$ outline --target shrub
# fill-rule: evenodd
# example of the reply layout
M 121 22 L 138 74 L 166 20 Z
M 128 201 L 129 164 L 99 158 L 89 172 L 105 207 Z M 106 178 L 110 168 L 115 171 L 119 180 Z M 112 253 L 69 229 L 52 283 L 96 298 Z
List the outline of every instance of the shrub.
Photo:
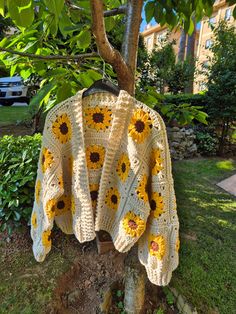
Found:
M 212 127 L 208 126 L 208 127 L 199 126 L 195 128 L 196 140 L 196 142 L 198 150 L 199 153 L 204 156 L 212 156 L 216 155 L 218 148 L 219 142 L 217 136 L 214 132 L 214 127 Z
M 33 136 L 18 136 L 20 137 L 6 136 L 0 138 L 0 230 L 2 231 L 7 230 L 10 234 L 13 226 L 19 226 L 21 220 L 29 221 L 34 198 L 34 188 L 37 170 L 37 166 L 41 144 L 41 134 L 37 134 Z
M 206 98 L 205 94 L 201 93 L 203 94 L 184 94 L 170 95 L 168 94 L 164 95 L 164 103 L 171 103 L 177 105 L 179 105 L 185 103 L 189 104 L 193 106 L 202 106 L 206 107 L 207 101 L 206 103 Z M 204 111 L 207 112 L 205 109 L 204 107 Z

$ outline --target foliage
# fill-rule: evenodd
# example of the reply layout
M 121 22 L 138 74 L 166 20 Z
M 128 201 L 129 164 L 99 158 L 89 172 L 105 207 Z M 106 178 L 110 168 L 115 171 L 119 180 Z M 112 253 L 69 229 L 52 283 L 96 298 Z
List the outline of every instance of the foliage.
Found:
M 211 62 L 208 68 L 208 77 L 207 88 L 208 90 L 206 94 L 207 100 L 207 110 L 209 114 L 210 120 L 221 125 L 220 153 L 223 153 L 225 140 L 228 136 L 229 132 L 229 126 L 231 122 L 236 120 L 236 63 L 235 50 L 236 52 L 236 36 L 235 27 L 227 25 L 225 22 L 221 22 L 214 30 L 214 40 L 211 49 L 213 55 L 211 59 Z
M 164 286 L 163 288 L 164 294 L 165 292 L 167 302 L 169 305 L 173 305 L 174 304 L 175 298 L 173 294 L 170 289 Z
M 30 119 L 29 107 L 27 106 L 9 106 L 11 107 L 5 106 L 1 106 L 0 109 L 0 127 L 2 126 L 14 124 L 18 124 L 23 121 L 29 123 Z
M 236 169 L 236 164 L 233 159 L 213 158 L 198 159 L 178 161 L 173 168 L 174 173 L 177 208 L 183 232 L 180 233 L 180 263 L 178 267 L 174 272 L 171 283 L 171 286 L 177 289 L 181 295 L 185 296 L 189 303 L 196 307 L 198 313 L 210 313 L 217 310 L 217 312 L 223 314 L 234 313 L 235 309 L 236 279 L 236 256 L 234 239 L 236 230 L 236 217 L 235 213 L 236 201 L 234 196 L 219 188 L 216 183 L 233 175 Z
M 195 130 L 196 139 L 196 143 L 198 148 L 198 151 L 201 155 L 206 156 L 212 156 L 216 155 L 217 149 L 218 151 L 218 146 L 219 142 L 217 136 L 214 132 L 214 127 L 209 127 L 211 126 L 205 127 L 203 129 L 202 125 L 201 127 L 198 126 Z
M 0 209 L 1 231 L 6 229 L 10 233 L 12 230 L 12 224 L 18 226 L 21 219 L 28 221 L 32 210 L 34 195 L 34 188 L 41 142 L 41 134 L 37 134 L 33 136 L 24 136 L 20 137 L 6 136 L 0 138 Z
M 174 120 L 175 120 L 182 126 L 189 124 L 194 124 L 194 120 L 204 124 L 208 124 L 206 118 L 208 117 L 207 113 L 201 110 L 204 106 L 194 106 L 190 104 L 186 103 L 179 103 L 177 104 L 169 102 L 166 102 L 165 96 L 159 94 L 154 87 L 147 87 L 145 93 L 139 90 L 137 94 L 137 99 L 145 103 L 152 108 L 158 111 L 167 119 L 167 123 L 169 123 Z
M 167 79 L 168 91 L 174 94 L 183 93 L 186 88 L 187 87 L 189 82 L 192 78 L 194 74 L 194 66 L 187 60 L 183 61 L 185 62 L 178 62 L 174 64 L 171 70 L 171 72 L 168 78 Z
M 66 0 L 45 0 L 41 1 L 35 0 L 0 0 L 0 14 L 6 18 L 10 18 L 16 29 L 15 34 L 5 38 L 0 43 L 0 47 L 6 48 L 34 55 L 53 56 L 73 56 L 78 54 L 96 51 L 96 46 L 91 34 L 91 20 L 90 1 Z M 9 69 L 11 75 L 18 73 L 25 79 L 37 76 L 41 88 L 32 100 L 33 105 L 44 105 L 47 110 L 56 104 L 72 95 L 81 88 L 90 86 L 94 80 L 101 78 L 102 63 L 100 57 L 88 58 L 79 63 L 77 59 L 68 60 L 68 59 L 53 61 L 49 58 L 44 60 L 39 60 L 6 52 L 1 54 L 0 58 Z M 196 22 L 204 15 L 211 15 L 214 0 L 202 1 L 161 1 L 147 0 L 144 5 L 148 22 L 153 16 L 162 26 L 165 22 L 172 28 L 178 24 L 184 26 L 186 31 L 192 32 L 193 26 L 192 16 L 196 16 Z M 125 23 L 125 17 L 120 15 L 106 17 L 105 21 L 108 37 L 115 47 L 121 47 L 122 33 Z M 128 2 L 124 0 L 104 0 L 104 10 L 110 10 Z M 116 77 L 108 64 L 106 68 L 107 73 L 112 79 Z
M 178 105 L 183 103 L 187 103 L 192 105 L 193 106 L 204 106 L 204 110 L 205 112 L 207 108 L 206 103 L 206 97 L 204 93 L 200 93 L 198 94 L 179 94 L 175 95 L 165 94 L 164 97 L 164 103 L 172 103 Z
M 177 25 L 181 25 L 184 29 L 187 34 L 187 32 L 191 35 L 194 29 L 194 23 L 193 16 L 197 24 L 203 16 L 211 16 L 213 9 L 214 0 L 200 1 L 193 1 L 195 0 L 188 1 L 184 0 L 176 1 L 167 1 L 149 0 L 145 0 L 145 11 L 148 24 L 154 16 L 155 21 L 161 25 L 168 24 L 172 28 L 176 27 Z M 225 1 L 232 5 L 236 2 L 233 0 L 229 0 Z M 236 17 L 236 7 L 233 13 L 234 17 Z

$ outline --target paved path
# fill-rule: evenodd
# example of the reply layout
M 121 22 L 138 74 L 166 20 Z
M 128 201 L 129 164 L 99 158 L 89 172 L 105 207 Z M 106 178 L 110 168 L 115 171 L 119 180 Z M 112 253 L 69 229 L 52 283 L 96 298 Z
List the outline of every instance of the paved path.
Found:
M 223 180 L 216 184 L 220 187 L 229 193 L 235 196 L 236 196 L 236 174 L 228 178 Z

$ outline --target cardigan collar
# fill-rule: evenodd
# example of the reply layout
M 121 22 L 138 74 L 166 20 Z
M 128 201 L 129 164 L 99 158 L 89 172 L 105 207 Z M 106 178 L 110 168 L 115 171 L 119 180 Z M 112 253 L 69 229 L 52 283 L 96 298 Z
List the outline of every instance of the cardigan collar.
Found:
M 75 115 L 73 118 L 75 131 L 79 135 L 74 137 L 75 144 L 73 147 L 73 152 L 74 158 L 78 158 L 78 167 L 76 167 L 75 176 L 75 185 L 74 187 L 78 192 L 80 198 L 81 208 L 80 222 L 81 227 L 80 234 L 80 241 L 86 241 L 94 239 L 95 235 L 95 231 L 99 231 L 101 224 L 104 219 L 103 212 L 103 202 L 110 176 L 113 172 L 112 166 L 114 160 L 115 154 L 119 148 L 122 137 L 125 130 L 126 121 L 132 108 L 132 105 L 135 99 L 124 90 L 120 90 L 119 95 L 114 97 L 116 100 L 113 108 L 112 109 L 113 120 L 109 137 L 109 145 L 107 145 L 102 173 L 100 178 L 97 204 L 95 212 L 95 218 L 93 212 L 89 186 L 89 179 L 88 170 L 86 166 L 86 150 L 84 138 L 83 103 L 83 97 L 82 99 L 83 92 L 87 89 L 82 89 L 76 95 L 75 100 L 72 104 L 72 111 Z M 95 94 L 90 96 L 92 101 L 98 95 L 98 99 L 107 100 L 110 93 L 105 92 L 103 93 Z M 88 229 L 94 231 L 89 236 L 87 225 L 92 227 Z M 92 221 L 94 225 L 90 225 Z M 84 213 L 86 213 L 86 218 L 84 214 Z

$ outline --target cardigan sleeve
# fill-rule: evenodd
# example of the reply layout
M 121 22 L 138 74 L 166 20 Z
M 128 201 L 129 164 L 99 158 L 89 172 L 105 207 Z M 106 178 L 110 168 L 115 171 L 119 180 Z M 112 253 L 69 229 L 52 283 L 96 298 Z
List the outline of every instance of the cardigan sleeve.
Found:
M 171 279 L 173 270 L 177 268 L 179 261 L 178 251 L 179 249 L 179 222 L 177 213 L 176 198 L 175 194 L 171 160 L 166 128 L 163 120 L 159 114 L 155 112 L 156 116 L 156 127 L 154 122 L 154 127 L 156 134 L 151 146 L 149 161 L 150 167 L 149 192 L 150 214 L 148 218 L 145 231 L 138 242 L 138 254 L 140 262 L 145 266 L 149 280 L 156 285 L 163 286 L 168 285 Z
M 63 187 L 62 164 L 60 150 L 61 152 L 60 143 L 55 138 L 52 129 L 53 122 L 56 118 L 55 109 L 53 112 L 49 112 L 46 118 L 45 124 L 43 132 L 41 148 L 38 163 L 37 176 L 35 186 L 35 195 L 33 209 L 31 215 L 31 227 L 30 232 L 33 243 L 33 253 L 35 258 L 38 262 L 42 262 L 51 249 L 52 242 L 51 237 L 51 229 L 53 228 L 56 202 L 63 193 Z

